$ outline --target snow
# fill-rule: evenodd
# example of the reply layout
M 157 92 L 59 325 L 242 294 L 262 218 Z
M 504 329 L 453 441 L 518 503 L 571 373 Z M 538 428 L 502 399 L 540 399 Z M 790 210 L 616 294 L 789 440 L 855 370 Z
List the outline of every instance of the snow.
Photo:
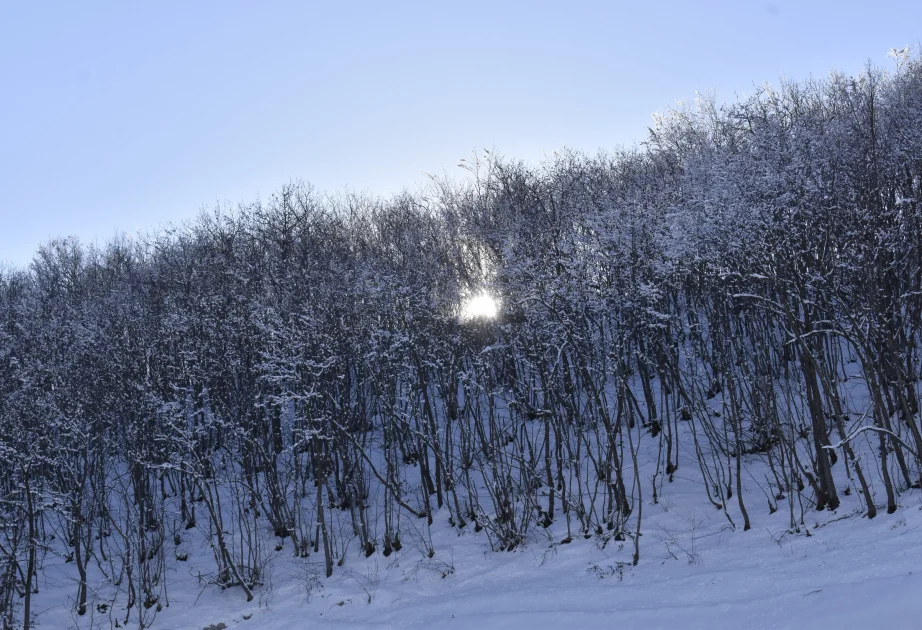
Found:
M 405 516 L 401 528 L 404 547 L 386 559 L 379 551 L 366 558 L 353 539 L 331 578 L 324 578 L 322 554 L 295 559 L 290 540 L 276 539 L 267 525 L 262 534 L 269 558 L 264 584 L 254 589 L 255 600 L 247 602 L 241 588 L 222 589 L 207 582 L 215 562 L 203 531 L 185 529 L 176 554 L 168 536 L 168 602 L 159 613 L 151 610 L 146 627 L 168 630 L 217 627 L 265 630 L 292 628 L 414 628 L 567 630 L 571 628 L 884 628 L 919 628 L 922 615 L 922 568 L 922 492 L 910 489 L 899 497 L 899 508 L 893 515 L 880 508 L 876 518 L 868 520 L 858 488 L 841 463 L 833 469 L 843 502 L 837 511 L 817 511 L 794 496 L 774 500 L 778 510 L 771 511 L 760 478 L 767 478 L 769 471 L 759 454 L 744 457 L 743 493 L 753 528 L 744 532 L 736 496 L 726 501 L 726 513 L 707 503 L 691 435 L 695 422 L 679 422 L 680 460 L 672 483 L 657 468 L 659 440 L 641 432 L 639 456 L 644 495 L 639 565 L 632 566 L 633 539 L 615 540 L 609 531 L 583 538 L 574 526 L 570 543 L 563 516 L 511 552 L 491 552 L 486 532 L 475 532 L 472 524 L 460 531 L 448 522 L 448 509 L 436 512 L 431 529 L 424 520 Z M 138 628 L 135 612 L 125 624 L 125 593 L 91 572 L 88 614 L 80 618 L 74 613 L 75 565 L 48 554 L 35 603 L 39 628 Z M 861 424 L 868 401 L 865 386 L 857 377 L 841 383 L 852 404 L 852 422 Z M 863 435 L 852 443 L 859 457 L 870 454 L 873 444 Z M 790 531 L 792 499 L 797 520 L 803 507 L 805 519 L 799 530 Z M 878 479 L 871 479 L 879 508 L 883 499 Z M 657 472 L 657 498 L 654 502 L 650 484 Z M 628 522 L 628 531 L 635 531 L 636 512 Z M 189 554 L 186 562 L 175 558 L 179 552 Z M 625 483 L 631 486 L 631 471 L 626 469 Z M 721 395 L 710 403 L 720 408 Z
M 385 559 L 379 552 L 366 559 L 354 546 L 330 579 L 322 578 L 322 560 L 292 558 L 290 542 L 272 556 L 265 585 L 256 589 L 254 601 L 248 603 L 240 589 L 222 590 L 199 579 L 210 561 L 211 550 L 201 541 L 182 542 L 192 552 L 188 562 L 174 562 L 169 573 L 169 605 L 156 615 L 150 627 L 163 629 L 200 628 L 223 623 L 229 628 L 272 630 L 287 628 L 450 628 L 454 629 L 519 628 L 559 630 L 563 628 L 918 628 L 922 607 L 918 594 L 922 588 L 922 496 L 915 490 L 902 494 L 899 511 L 870 520 L 863 516 L 855 491 L 844 497 L 839 511 L 808 512 L 801 533 L 789 532 L 784 500 L 773 514 L 748 491 L 752 530 L 733 529 L 723 512 L 703 506 L 697 470 L 685 460 L 673 483 L 665 483 L 658 503 L 646 499 L 640 563 L 631 566 L 632 541 L 576 537 L 568 544 L 561 544 L 567 533 L 558 522 L 527 545 L 512 552 L 490 552 L 485 534 L 468 527 L 460 533 L 447 523 L 447 511 L 438 514 L 429 534 L 420 520 L 418 541 Z M 111 628 L 125 606 L 100 613 L 95 606 L 104 600 L 105 589 L 91 595 L 91 612 L 79 619 L 72 611 L 72 564 L 46 565 L 38 598 L 39 628 Z M 436 554 L 428 558 L 429 535 Z M 138 627 L 133 618 L 126 627 Z
M 430 562 L 420 558 L 416 550 L 405 553 L 402 560 L 382 566 L 379 560 L 357 570 L 363 573 L 333 580 L 308 602 L 294 585 L 279 590 L 251 620 L 255 628 L 297 627 L 309 620 L 311 628 L 522 628 L 543 629 L 608 627 L 679 628 L 747 627 L 756 628 L 838 628 L 863 627 L 917 628 L 922 605 L 917 596 L 921 584 L 917 553 L 905 553 L 922 543 L 922 513 L 917 505 L 872 523 L 856 516 L 815 531 L 811 537 L 799 536 L 776 543 L 770 530 L 729 533 L 718 528 L 723 517 L 699 515 L 713 530 L 697 535 L 682 519 L 661 512 L 662 539 L 647 547 L 648 558 L 636 567 L 622 564 L 623 578 L 618 576 L 618 561 L 625 562 L 626 554 L 583 540 L 545 550 L 533 548 L 507 554 L 488 552 L 478 536 L 455 537 L 447 527 L 441 536 L 441 551 Z M 196 619 L 243 619 L 227 610 L 223 594 L 214 602 L 220 610 L 196 609 Z M 369 604 L 365 590 L 376 568 L 381 579 Z M 675 537 L 691 556 L 673 546 L 671 555 L 665 539 Z M 455 567 L 454 573 L 441 577 L 447 561 Z M 180 627 L 164 616 L 162 628 Z

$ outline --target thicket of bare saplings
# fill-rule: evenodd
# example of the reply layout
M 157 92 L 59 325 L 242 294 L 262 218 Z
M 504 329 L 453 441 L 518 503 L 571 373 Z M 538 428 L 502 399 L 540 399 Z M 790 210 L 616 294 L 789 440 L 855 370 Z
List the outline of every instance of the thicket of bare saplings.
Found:
M 636 563 L 642 552 L 643 508 L 660 498 L 680 468 L 702 477 L 701 496 L 741 531 L 779 509 L 799 531 L 809 510 L 836 510 L 847 494 L 869 516 L 896 510 L 900 494 L 922 479 L 922 360 L 922 60 L 906 58 L 898 69 L 782 85 L 725 106 L 706 99 L 660 116 L 641 147 L 593 157 L 563 152 L 537 168 L 488 155 L 468 163 L 469 177 L 384 200 L 361 195 L 325 196 L 304 185 L 290 185 L 266 201 L 205 214 L 192 224 L 96 248 L 58 239 L 40 248 L 29 269 L 0 271 L 0 606 L 6 627 L 29 625 L 35 611 L 40 575 L 51 558 L 61 559 L 73 574 L 75 613 L 88 609 L 88 573 L 123 592 L 121 615 L 143 625 L 169 600 L 169 565 L 184 560 L 175 543 L 196 531 L 214 551 L 207 578 L 251 598 L 263 579 L 270 545 L 322 564 L 328 577 L 352 554 L 393 554 L 408 544 L 428 546 L 427 527 L 436 518 L 487 537 L 494 550 L 513 550 L 550 527 L 563 542 L 582 536 L 626 541 Z M 494 319 L 461 317 L 464 298 L 485 291 L 497 299 L 500 314 Z

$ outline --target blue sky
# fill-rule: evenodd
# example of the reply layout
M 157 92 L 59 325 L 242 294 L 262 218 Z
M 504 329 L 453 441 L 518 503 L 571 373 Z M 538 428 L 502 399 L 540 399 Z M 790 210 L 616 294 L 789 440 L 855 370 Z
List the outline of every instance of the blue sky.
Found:
M 922 35 L 922 2 L 735 1 L 731 2 L 479 2 L 255 2 L 0 2 L 0 260 L 27 265 L 38 244 L 53 236 L 75 235 L 87 243 L 194 217 L 205 207 L 264 198 L 292 179 L 303 179 L 329 192 L 346 188 L 388 195 L 424 181 L 426 173 L 458 174 L 457 161 L 482 147 L 531 161 L 564 146 L 586 151 L 632 144 L 643 138 L 652 113 L 708 89 L 728 99 L 765 81 L 826 75 L 833 68 L 856 73 L 868 61 L 889 68 L 888 48 L 918 43 Z

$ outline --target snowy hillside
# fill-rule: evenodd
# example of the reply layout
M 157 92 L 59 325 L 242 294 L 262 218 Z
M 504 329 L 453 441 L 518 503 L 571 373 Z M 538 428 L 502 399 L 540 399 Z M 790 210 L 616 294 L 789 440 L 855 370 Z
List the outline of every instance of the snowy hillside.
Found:
M 191 552 L 188 562 L 171 562 L 169 606 L 156 615 L 152 628 L 172 629 L 203 628 L 223 623 L 229 628 L 279 630 L 286 628 L 455 628 L 463 630 L 494 628 L 549 630 L 568 628 L 846 628 L 918 628 L 922 607 L 922 495 L 913 490 L 901 496 L 899 511 L 867 521 L 857 500 L 846 500 L 836 512 L 811 513 L 802 532 L 792 534 L 782 513 L 769 514 L 766 506 L 753 507 L 754 526 L 750 531 L 733 530 L 721 511 L 701 507 L 698 475 L 689 472 L 666 486 L 658 504 L 647 503 L 640 564 L 632 567 L 630 544 L 594 536 L 560 544 L 566 533 L 556 527 L 514 552 L 491 552 L 484 533 L 461 533 L 447 524 L 445 514 L 437 515 L 431 534 L 435 554 L 430 558 L 422 545 L 408 546 L 387 559 L 378 554 L 366 558 L 354 548 L 331 579 L 323 579 L 323 562 L 291 557 L 290 544 L 273 554 L 266 582 L 249 604 L 240 589 L 221 589 L 203 582 L 198 573 L 207 574 L 210 552 L 201 540 L 182 546 Z M 42 628 L 109 628 L 125 615 L 124 609 L 97 610 L 107 599 L 104 589 L 83 619 L 72 612 L 72 575 L 51 569 L 43 577 L 38 620 Z

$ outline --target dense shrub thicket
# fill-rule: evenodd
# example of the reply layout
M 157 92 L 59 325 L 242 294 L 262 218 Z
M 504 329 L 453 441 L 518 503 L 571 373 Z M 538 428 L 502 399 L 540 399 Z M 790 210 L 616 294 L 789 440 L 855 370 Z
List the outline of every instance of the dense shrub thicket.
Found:
M 494 549 L 512 549 L 554 522 L 568 534 L 630 539 L 639 558 L 643 509 L 683 465 L 695 468 L 704 478 L 701 496 L 743 530 L 750 527 L 744 470 L 758 462 L 767 472 L 755 502 L 788 512 L 792 530 L 802 526 L 804 509 L 837 509 L 842 494 L 854 492 L 868 516 L 896 509 L 899 492 L 919 484 L 922 465 L 920 409 L 922 289 L 922 61 L 903 58 L 898 69 L 765 88 L 741 102 L 722 106 L 707 98 L 659 116 L 640 148 L 591 157 L 563 152 L 537 168 L 487 155 L 468 163 L 469 177 L 384 200 L 358 195 L 322 196 L 306 185 L 290 185 L 267 201 L 207 214 L 191 224 L 96 249 L 60 239 L 41 247 L 29 269 L 0 271 L 0 609 L 8 626 L 31 618 L 39 575 L 49 554 L 63 555 L 73 568 L 76 612 L 86 611 L 89 570 L 124 592 L 126 607 L 143 625 L 165 601 L 174 541 L 194 527 L 212 544 L 214 582 L 251 592 L 262 579 L 267 531 L 297 556 L 319 555 L 329 576 L 346 553 L 391 554 L 436 517 L 487 534 Z M 501 303 L 496 320 L 461 318 L 464 298 L 484 291 Z M 652 473 L 639 474 L 641 444 L 655 444 Z

